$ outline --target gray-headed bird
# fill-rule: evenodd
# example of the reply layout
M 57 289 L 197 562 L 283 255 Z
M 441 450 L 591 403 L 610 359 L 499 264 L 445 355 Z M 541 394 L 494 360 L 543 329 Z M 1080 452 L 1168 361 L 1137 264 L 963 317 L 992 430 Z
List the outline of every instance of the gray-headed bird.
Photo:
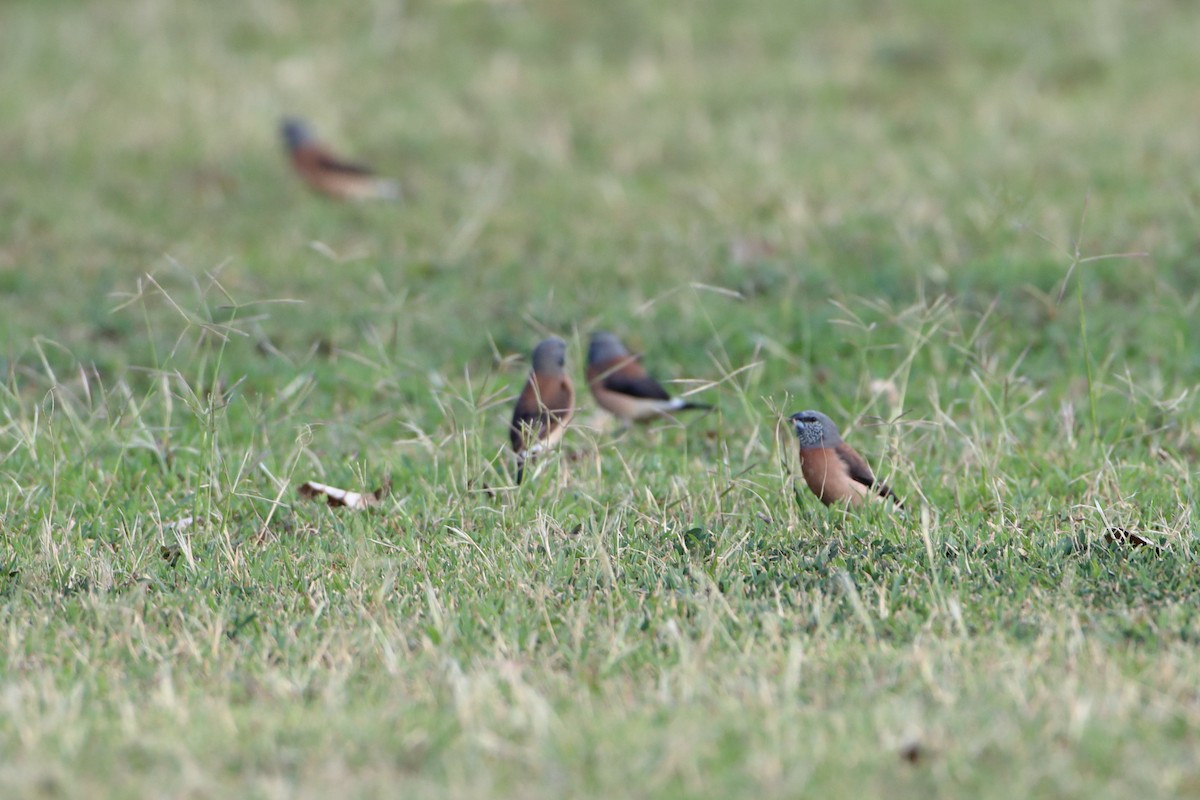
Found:
M 526 461 L 538 453 L 553 447 L 561 440 L 574 412 L 575 394 L 572 382 L 565 372 L 566 342 L 560 338 L 551 337 L 538 344 L 532 353 L 532 369 L 523 390 L 517 399 L 510 427 L 510 439 L 518 461 L 516 481 L 521 484 Z
M 342 200 L 388 199 L 395 200 L 400 198 L 400 189 L 395 181 L 381 178 L 370 168 L 345 161 L 332 154 L 315 136 L 306 121 L 295 118 L 286 118 L 282 121 L 280 130 L 294 170 L 301 179 L 312 189 L 327 196 Z
M 660 383 L 648 374 L 640 362 L 640 356 L 631 354 L 614 334 L 596 331 L 590 338 L 588 353 L 587 380 L 597 404 L 626 423 L 643 422 L 688 410 L 709 410 L 712 406 L 688 401 L 682 398 L 673 398 Z
M 869 499 L 884 500 L 889 499 L 899 507 L 904 507 L 889 487 L 876 479 L 866 461 L 848 444 L 841 438 L 838 428 L 826 414 L 812 410 L 794 413 L 790 418 L 799 441 L 802 474 L 812 492 L 827 506 L 836 503 L 858 505 Z

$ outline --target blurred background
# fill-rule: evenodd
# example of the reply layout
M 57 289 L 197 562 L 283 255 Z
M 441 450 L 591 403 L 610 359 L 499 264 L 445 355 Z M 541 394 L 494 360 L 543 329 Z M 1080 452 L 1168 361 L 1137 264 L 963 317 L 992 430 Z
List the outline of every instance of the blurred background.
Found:
M 424 375 L 525 353 L 541 334 L 616 327 L 675 369 L 698 372 L 718 344 L 732 366 L 765 349 L 782 358 L 767 376 L 790 391 L 804 390 L 848 341 L 828 325 L 851 297 L 899 309 L 943 294 L 979 314 L 989 308 L 1014 321 L 1013 338 L 1039 331 L 1029 368 L 1054 370 L 1080 327 L 1077 314 L 1064 319 L 1058 296 L 1075 255 L 1149 254 L 1090 262 L 1079 272 L 1084 300 L 1107 308 L 1094 350 L 1157 363 L 1167 381 L 1196 375 L 1198 351 L 1181 343 L 1196 334 L 1197 188 L 1200 7 L 1175 0 L 958 3 L 943 0 L 816 2 L 420 2 L 183 4 L 160 0 L 52 3 L 11 0 L 0 9 L 0 160 L 0 323 L 8 372 L 84 362 L 110 378 L 132 367 L 167 367 L 187 329 L 180 307 L 200 322 L 242 320 L 222 358 L 251 387 L 270 387 L 300 367 L 347 354 Z M 285 113 L 306 117 L 329 147 L 402 183 L 403 204 L 341 204 L 308 193 L 288 168 L 276 126 Z M 1177 320 L 1136 333 L 1150 312 Z M 738 303 L 693 284 L 737 292 Z M 354 359 L 334 372 L 353 381 Z

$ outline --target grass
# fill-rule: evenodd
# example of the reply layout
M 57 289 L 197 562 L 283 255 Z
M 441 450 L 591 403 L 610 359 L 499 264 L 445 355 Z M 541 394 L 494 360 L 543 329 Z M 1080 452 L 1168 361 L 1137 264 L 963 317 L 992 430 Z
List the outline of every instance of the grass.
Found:
M 1 480 L 0 531 L 0 787 L 13 796 L 710 796 L 1186 797 L 1200 792 L 1195 530 L 1199 376 L 1194 113 L 1200 11 L 1180 2 L 948 3 L 481 3 L 200 5 L 14 1 L 0 10 L 0 128 Z M 580 389 L 586 336 L 601 326 L 622 334 L 657 374 L 720 408 L 680 424 L 620 432 L 586 402 L 560 453 L 544 458 L 518 492 L 505 427 L 534 342 L 549 332 L 566 336 Z M 795 479 L 794 443 L 779 416 L 807 407 L 824 409 L 914 509 L 907 517 L 823 509 Z M 286 172 L 274 129 L 282 113 L 305 114 L 335 146 L 402 180 L 405 205 L 339 206 L 308 195 Z M 355 515 L 298 500 L 294 487 L 306 479 L 371 490 L 390 476 L 394 490 L 379 509 Z M 1107 542 L 1115 527 L 1145 534 L 1158 548 Z

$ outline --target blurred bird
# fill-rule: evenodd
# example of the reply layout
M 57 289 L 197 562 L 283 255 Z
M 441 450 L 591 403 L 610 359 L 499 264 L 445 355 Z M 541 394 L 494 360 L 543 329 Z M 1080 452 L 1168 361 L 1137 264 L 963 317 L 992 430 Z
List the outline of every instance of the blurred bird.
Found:
M 614 334 L 604 332 L 594 332 L 589 340 L 587 378 L 593 396 L 599 405 L 627 424 L 631 422 L 643 422 L 687 410 L 708 410 L 713 406 L 690 402 L 681 398 L 674 398 L 653 378 L 649 376 L 640 362 L 640 356 L 631 354 Z
M 889 498 L 899 507 L 903 505 L 888 486 L 876 479 L 866 461 L 850 445 L 843 441 L 836 426 L 829 417 L 822 413 L 812 410 L 795 413 L 790 417 L 799 441 L 802 473 L 811 491 L 827 506 L 841 502 L 851 505 L 859 505 L 869 498 L 881 500 Z
M 291 117 L 282 119 L 281 132 L 295 172 L 310 188 L 327 196 L 342 200 L 356 200 L 377 199 L 398 200 L 400 196 L 399 185 L 394 181 L 378 177 L 371 169 L 341 160 L 332 154 L 314 135 L 311 129 L 305 121 Z
M 538 453 L 551 448 L 560 441 L 574 412 L 575 394 L 572 382 L 564 372 L 566 344 L 561 338 L 551 337 L 538 344 L 532 355 L 532 369 L 523 390 L 517 400 L 510 426 L 510 439 L 518 461 L 516 481 L 521 484 L 526 461 Z

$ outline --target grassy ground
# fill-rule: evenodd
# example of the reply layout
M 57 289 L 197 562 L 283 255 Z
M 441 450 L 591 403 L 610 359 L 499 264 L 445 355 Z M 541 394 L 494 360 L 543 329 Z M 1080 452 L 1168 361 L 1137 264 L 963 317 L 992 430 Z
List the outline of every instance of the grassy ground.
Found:
M 0 460 L 0 786 L 8 796 L 671 796 L 1126 797 L 1200 794 L 1196 524 L 1200 362 L 1198 7 L 1170 0 L 965 3 L 485 2 L 204 4 L 11 0 L 0 7 L 0 297 L 3 301 Z M 512 488 L 505 423 L 532 345 L 547 332 L 567 336 L 577 377 L 588 332 L 602 326 L 623 334 L 659 376 L 697 379 L 719 411 L 678 425 L 621 433 L 586 404 L 565 443 L 518 492 Z M 811 406 L 826 411 L 914 509 L 908 517 L 826 511 L 794 479 L 794 444 L 779 415 Z M 307 115 L 332 143 L 403 181 L 406 204 L 345 207 L 308 195 L 286 172 L 274 129 L 283 112 Z M 303 479 L 370 489 L 391 475 L 394 493 L 372 513 L 340 513 L 294 496 Z M 1162 548 L 1106 543 L 1113 526 L 1144 534 Z

